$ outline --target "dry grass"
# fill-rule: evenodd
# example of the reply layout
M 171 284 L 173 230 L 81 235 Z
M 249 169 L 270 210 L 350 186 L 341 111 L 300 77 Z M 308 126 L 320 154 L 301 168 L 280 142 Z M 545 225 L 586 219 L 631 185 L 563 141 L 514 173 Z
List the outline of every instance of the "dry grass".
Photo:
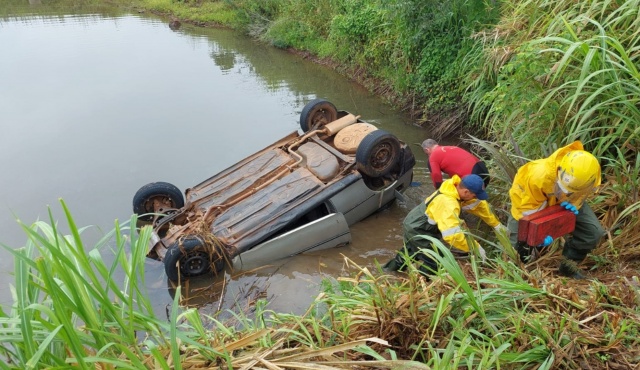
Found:
M 335 290 L 321 294 L 316 301 L 326 304 L 324 313 L 310 311 L 300 317 L 275 315 L 272 325 L 236 340 L 216 344 L 230 354 L 229 368 L 302 369 L 355 369 L 364 368 L 449 369 L 453 368 L 552 369 L 640 369 L 639 313 L 637 309 L 640 299 L 639 263 L 624 262 L 591 271 L 592 280 L 572 280 L 557 276 L 558 250 L 552 250 L 535 262 L 520 269 L 506 259 L 499 259 L 491 266 L 477 267 L 473 261 L 455 261 L 465 281 L 446 271 L 429 280 L 412 271 L 407 274 L 393 274 L 373 273 L 346 260 L 354 273 L 353 278 L 339 278 Z M 185 347 L 182 355 L 184 369 L 223 365 Z M 479 311 L 470 308 L 474 299 L 483 308 Z M 471 295 L 465 293 L 464 283 L 474 288 Z M 260 340 L 268 337 L 271 344 L 267 346 Z M 606 249 L 602 247 L 594 254 L 598 256 Z M 595 265 L 592 261 L 584 265 L 588 268 Z M 448 353 L 458 353 L 451 358 Z

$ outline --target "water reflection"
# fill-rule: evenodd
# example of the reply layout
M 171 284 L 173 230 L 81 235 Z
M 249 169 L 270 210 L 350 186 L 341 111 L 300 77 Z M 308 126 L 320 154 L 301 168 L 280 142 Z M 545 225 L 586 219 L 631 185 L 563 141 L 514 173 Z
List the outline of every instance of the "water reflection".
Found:
M 188 307 L 209 307 L 210 311 L 215 312 L 226 310 L 237 312 L 243 312 L 257 300 L 274 298 L 269 296 L 269 281 L 276 273 L 271 266 L 265 266 L 252 270 L 235 272 L 229 269 L 214 277 L 202 277 L 189 279 L 180 284 L 167 280 L 167 289 L 170 297 L 174 299 L 179 286 L 181 294 L 179 298 L 181 305 Z
M 215 64 L 224 72 L 228 71 L 234 68 L 236 60 L 236 54 L 227 50 L 215 50 L 221 48 L 214 46 L 213 50 L 210 55 Z
M 78 0 L 48 0 L 44 3 L 40 0 L 2 0 L 0 10 L 0 19 L 11 20 L 9 19 L 24 21 L 24 16 L 29 16 L 40 15 L 45 18 L 51 18 L 54 16 L 61 16 L 60 18 L 67 16 L 85 16 L 98 14 L 102 17 L 117 17 L 128 13 L 120 8 L 114 8 L 109 2 Z
M 180 304 L 186 307 L 197 307 L 205 314 L 215 315 L 222 319 L 228 318 L 231 312 L 241 312 L 251 316 L 256 307 L 256 303 L 260 298 L 268 301 L 266 309 L 278 312 L 290 312 L 301 313 L 305 312 L 321 289 L 322 278 L 330 275 L 319 275 L 318 272 L 308 273 L 298 271 L 299 265 L 293 270 L 281 263 L 262 266 L 251 270 L 228 270 L 216 277 L 202 277 L 194 278 L 184 282 L 180 285 L 167 280 L 167 292 L 172 300 L 176 298 L 177 288 L 180 287 L 181 295 L 179 299 Z

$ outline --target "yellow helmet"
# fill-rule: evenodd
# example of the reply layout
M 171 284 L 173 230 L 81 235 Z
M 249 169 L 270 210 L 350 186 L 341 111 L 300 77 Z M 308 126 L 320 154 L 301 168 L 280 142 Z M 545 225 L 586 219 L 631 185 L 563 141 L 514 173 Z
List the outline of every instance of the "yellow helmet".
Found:
M 558 168 L 558 179 L 557 184 L 566 195 L 583 191 L 591 190 L 600 185 L 601 179 L 601 169 L 597 159 L 590 153 L 583 150 L 574 150 L 567 153 L 562 159 Z

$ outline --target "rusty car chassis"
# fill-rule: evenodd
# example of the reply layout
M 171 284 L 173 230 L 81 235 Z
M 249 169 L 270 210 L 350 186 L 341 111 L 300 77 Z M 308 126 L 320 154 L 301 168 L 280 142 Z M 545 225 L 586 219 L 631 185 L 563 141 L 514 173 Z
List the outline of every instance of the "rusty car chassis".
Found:
M 260 264 L 301 253 L 344 245 L 351 241 L 349 226 L 390 204 L 411 183 L 415 158 L 408 146 L 393 135 L 372 125 L 345 111 L 338 111 L 333 104 L 323 99 L 315 99 L 305 105 L 300 116 L 301 134 L 294 132 L 204 181 L 186 190 L 185 195 L 171 183 L 155 182 L 141 187 L 133 198 L 133 209 L 141 224 L 151 224 L 153 229 L 147 257 L 163 261 L 168 279 L 177 281 L 204 274 L 220 272 L 224 267 L 251 262 Z M 356 141 L 355 150 L 343 149 L 337 138 L 349 129 L 357 134 L 339 138 L 343 141 Z

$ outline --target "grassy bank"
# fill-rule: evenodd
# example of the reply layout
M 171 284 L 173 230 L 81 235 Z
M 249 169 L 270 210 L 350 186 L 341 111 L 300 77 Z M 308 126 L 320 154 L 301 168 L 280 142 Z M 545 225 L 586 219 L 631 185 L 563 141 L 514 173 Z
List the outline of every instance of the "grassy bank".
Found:
M 121 225 L 117 221 L 113 231 L 95 245 L 86 245 L 69 211 L 62 202 L 71 234 L 64 236 L 57 231 L 55 220 L 23 226 L 29 241 L 23 249 L 6 248 L 15 255 L 16 263 L 13 306 L 0 311 L 0 352 L 5 360 L 0 369 L 72 368 L 129 369 L 261 368 L 280 369 L 314 369 L 321 365 L 326 369 L 374 368 L 379 369 L 415 369 L 488 368 L 519 369 L 632 368 L 640 363 L 638 305 L 640 301 L 640 282 L 636 277 L 626 278 L 622 268 L 616 276 L 606 280 L 583 282 L 554 278 L 546 271 L 544 258 L 535 269 L 525 268 L 495 245 L 496 252 L 486 265 L 479 265 L 475 259 L 461 265 L 440 243 L 442 257 L 431 251 L 444 267 L 440 274 L 429 281 L 413 270 L 405 275 L 390 275 L 360 267 L 347 260 L 353 276 L 326 282 L 324 291 L 306 314 L 299 316 L 270 312 L 266 301 L 257 302 L 251 315 L 236 311 L 223 322 L 212 316 L 201 316 L 196 309 L 181 307 L 176 299 L 166 318 L 155 317 L 144 287 L 144 256 L 151 229 L 146 226 L 139 234 L 130 232 L 127 225 L 136 223 L 135 218 Z M 116 254 L 113 264 L 105 263 L 107 252 Z M 124 281 L 115 282 L 116 271 L 124 274 Z

